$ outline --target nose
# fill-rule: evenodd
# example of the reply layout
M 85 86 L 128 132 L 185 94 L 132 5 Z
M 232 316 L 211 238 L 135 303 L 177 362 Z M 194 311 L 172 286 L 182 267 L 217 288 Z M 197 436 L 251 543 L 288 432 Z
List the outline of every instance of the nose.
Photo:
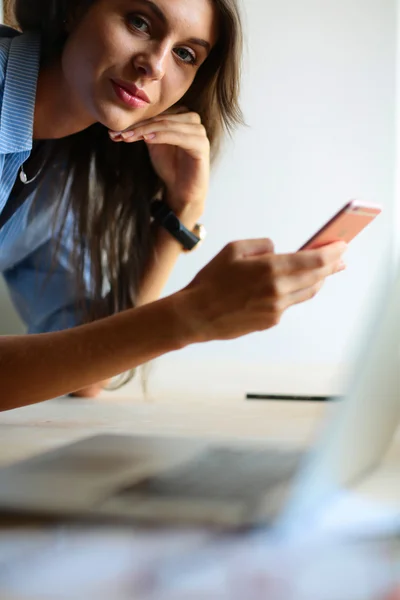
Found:
M 144 78 L 154 80 L 160 80 L 164 77 L 166 69 L 167 60 L 171 50 L 170 46 L 167 42 L 162 44 L 155 44 L 146 50 L 146 52 L 139 53 L 134 56 L 133 61 L 134 66 L 139 75 Z

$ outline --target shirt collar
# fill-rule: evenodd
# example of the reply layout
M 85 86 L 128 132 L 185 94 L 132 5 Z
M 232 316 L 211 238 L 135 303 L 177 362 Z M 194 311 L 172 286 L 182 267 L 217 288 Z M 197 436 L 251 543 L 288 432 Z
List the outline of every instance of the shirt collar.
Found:
M 0 153 L 12 153 L 26 151 L 31 151 L 32 147 L 34 113 L 35 106 L 36 92 L 40 61 L 40 36 L 32 33 L 18 35 L 11 39 L 4 84 L 3 100 L 1 110 L 0 133 Z

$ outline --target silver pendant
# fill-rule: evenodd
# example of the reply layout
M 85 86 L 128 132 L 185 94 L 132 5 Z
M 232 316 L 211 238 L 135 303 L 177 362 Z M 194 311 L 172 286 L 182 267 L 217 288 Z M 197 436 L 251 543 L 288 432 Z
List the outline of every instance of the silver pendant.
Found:
M 23 184 L 27 184 L 28 182 L 27 176 L 22 167 L 21 167 L 20 171 L 19 176 L 20 179 Z

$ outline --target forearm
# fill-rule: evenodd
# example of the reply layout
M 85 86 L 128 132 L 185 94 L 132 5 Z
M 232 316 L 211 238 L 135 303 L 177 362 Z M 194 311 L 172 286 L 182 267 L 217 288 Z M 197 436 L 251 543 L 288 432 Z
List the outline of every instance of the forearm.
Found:
M 137 301 L 137 307 L 156 300 L 159 298 L 176 263 L 182 252 L 182 246 L 166 231 L 158 227 L 154 232 L 155 238 L 154 247 L 150 258 L 145 270 L 145 273 L 141 283 Z
M 173 236 L 161 227 L 156 226 L 154 230 L 154 245 L 152 253 L 148 263 L 145 269 L 145 273 L 140 288 L 137 301 L 137 306 L 141 306 L 153 302 L 159 298 L 178 259 L 182 252 L 182 246 Z M 102 381 L 88 387 L 76 389 L 72 395 L 90 398 L 97 396 L 102 390 L 107 382 Z M 193 229 L 200 211 L 189 208 L 183 210 L 178 214 L 180 221 L 189 229 Z
M 181 348 L 194 341 L 192 333 L 182 316 L 182 302 L 185 291 L 139 308 L 132 309 L 92 323 L 71 329 L 53 333 L 21 336 L 0 336 L 0 379 L 2 383 L 2 391 L 0 399 L 0 409 L 5 410 L 42 401 L 86 387 L 98 381 L 110 378 L 122 372 L 138 366 L 161 355 Z
M 182 245 L 169 233 L 161 227 L 157 226 L 154 232 L 155 237 L 154 246 L 150 259 L 145 269 L 145 274 L 142 280 L 137 304 L 142 305 L 155 300 L 159 298 L 176 263 L 179 257 L 182 253 Z M 189 207 L 187 210 L 179 213 L 178 216 L 183 224 L 189 229 L 193 228 L 197 220 L 197 210 L 195 214 Z
M 137 306 L 141 306 L 153 302 L 159 298 L 176 263 L 179 257 L 182 253 L 182 247 L 180 243 L 163 228 L 156 226 L 154 230 L 154 244 L 150 259 L 145 269 L 145 274 L 142 280 L 137 301 Z M 106 382 L 102 381 L 89 387 L 76 390 L 73 394 L 75 396 L 90 397 L 96 397 L 102 390 Z M 185 211 L 181 211 L 178 216 L 183 224 L 191 230 L 197 221 L 198 210 L 194 211 L 189 208 Z

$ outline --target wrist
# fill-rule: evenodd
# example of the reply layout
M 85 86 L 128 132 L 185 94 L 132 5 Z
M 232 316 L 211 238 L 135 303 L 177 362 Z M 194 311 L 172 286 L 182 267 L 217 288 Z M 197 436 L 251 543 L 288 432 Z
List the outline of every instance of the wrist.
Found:
M 174 198 L 167 194 L 165 200 L 166 203 L 175 214 L 184 226 L 191 230 L 202 217 L 204 210 L 204 201 L 184 201 Z
M 207 310 L 207 301 L 202 299 L 197 290 L 190 288 L 186 288 L 174 294 L 175 306 L 183 333 L 182 338 L 184 346 L 211 341 L 212 336 L 208 335 L 209 331 L 206 314 Z
M 178 241 L 185 252 L 188 252 L 196 248 L 206 235 L 206 231 L 203 225 L 199 224 L 194 217 L 198 210 L 194 211 L 192 206 L 187 206 L 178 213 L 172 209 L 170 205 L 164 200 L 157 199 L 152 202 L 150 209 L 151 215 L 153 219 L 153 223 L 164 229 L 174 238 Z
M 178 218 L 181 222 L 187 229 L 192 230 L 201 218 L 203 212 L 198 209 L 194 209 L 193 207 L 188 206 L 181 210 L 175 213 Z

